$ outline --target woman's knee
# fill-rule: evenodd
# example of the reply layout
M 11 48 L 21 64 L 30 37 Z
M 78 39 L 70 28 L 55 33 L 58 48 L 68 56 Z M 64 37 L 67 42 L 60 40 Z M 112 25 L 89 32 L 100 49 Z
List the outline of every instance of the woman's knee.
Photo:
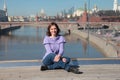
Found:
M 66 58 L 66 63 L 69 63 L 71 59 L 68 57 L 63 57 Z
M 44 65 L 49 65 L 53 63 L 53 60 L 55 56 L 55 54 L 51 53 L 49 54 L 48 54 L 42 62 Z

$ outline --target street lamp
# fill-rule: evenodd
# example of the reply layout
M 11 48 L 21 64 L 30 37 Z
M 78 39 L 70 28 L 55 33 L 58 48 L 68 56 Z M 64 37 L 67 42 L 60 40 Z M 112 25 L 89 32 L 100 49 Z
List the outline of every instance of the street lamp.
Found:
M 88 7 L 87 11 L 88 9 L 87 19 L 87 23 L 88 33 L 88 37 L 87 38 L 89 44 L 89 34 L 90 22 L 90 18 L 89 14 L 90 10 L 90 0 L 88 0 Z

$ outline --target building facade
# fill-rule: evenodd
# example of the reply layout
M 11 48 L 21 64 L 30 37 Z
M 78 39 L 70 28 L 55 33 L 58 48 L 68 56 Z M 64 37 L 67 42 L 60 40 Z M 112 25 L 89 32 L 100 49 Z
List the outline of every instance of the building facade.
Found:
M 8 21 L 8 17 L 7 8 L 5 1 L 4 0 L 4 5 L 3 10 L 0 10 L 0 22 L 7 22 Z
M 8 20 L 8 16 L 6 16 L 6 12 L 4 10 L 0 10 L 0 22 L 7 22 Z

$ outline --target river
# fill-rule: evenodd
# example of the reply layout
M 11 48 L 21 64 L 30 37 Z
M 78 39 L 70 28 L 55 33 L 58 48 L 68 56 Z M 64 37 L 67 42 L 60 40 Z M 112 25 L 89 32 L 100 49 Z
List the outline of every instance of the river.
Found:
M 43 39 L 46 34 L 46 29 L 45 27 L 33 26 L 23 26 L 19 29 L 14 31 L 9 35 L 4 35 L 0 36 L 0 61 L 9 60 L 29 60 L 42 59 L 43 56 L 45 52 L 45 49 L 42 42 L 43 42 Z M 105 57 L 100 50 L 96 48 L 92 45 L 88 44 L 88 42 L 86 40 L 82 39 L 77 35 L 73 34 L 69 35 L 66 35 L 64 36 L 66 40 L 65 48 L 64 52 L 64 56 L 68 56 L 72 58 L 101 58 Z M 61 32 L 62 35 L 65 32 Z

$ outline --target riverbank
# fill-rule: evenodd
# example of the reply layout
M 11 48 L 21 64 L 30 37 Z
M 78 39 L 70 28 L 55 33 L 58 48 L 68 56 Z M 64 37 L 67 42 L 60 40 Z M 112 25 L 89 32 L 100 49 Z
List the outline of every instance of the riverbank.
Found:
M 99 48 L 104 54 L 105 56 L 110 57 L 119 57 L 118 54 L 118 49 L 116 45 L 106 42 L 108 41 L 100 36 L 96 36 L 91 34 L 89 34 L 89 41 Z M 87 39 L 88 37 L 88 33 L 84 31 L 76 30 L 72 30 L 72 32 L 82 37 L 82 38 Z
M 0 68 L 0 80 L 120 80 L 120 65 L 118 64 L 102 64 L 100 65 L 80 65 L 79 69 L 82 73 L 83 71 L 83 74 L 76 74 L 62 70 L 54 70 L 40 71 L 40 66 L 36 66 L 22 67 L 5 68 Z
M 0 26 L 0 35 L 6 34 L 10 34 L 11 32 L 12 31 L 20 28 L 22 26 L 16 25 L 8 25 L 4 26 Z

